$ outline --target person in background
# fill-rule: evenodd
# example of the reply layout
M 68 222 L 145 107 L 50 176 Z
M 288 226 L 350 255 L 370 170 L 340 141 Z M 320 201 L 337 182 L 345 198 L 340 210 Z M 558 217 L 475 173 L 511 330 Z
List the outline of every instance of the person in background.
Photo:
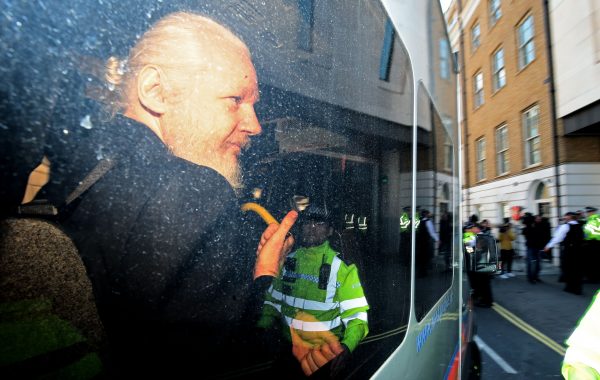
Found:
M 452 213 L 447 212 L 443 212 L 440 218 L 439 241 L 439 252 L 444 258 L 447 271 L 452 269 L 452 245 L 452 232 L 453 228 L 452 219 L 453 218 Z
M 552 260 L 552 256 L 551 252 L 546 254 L 543 250 L 543 248 L 547 242 L 551 239 L 552 235 L 551 233 L 552 229 L 551 225 L 547 217 L 537 216 L 535 220 L 537 232 L 537 234 L 539 241 L 538 245 L 539 245 L 541 253 L 544 259 L 550 261 Z
M 491 234 L 491 227 L 489 221 L 490 220 L 485 219 L 481 221 L 480 226 L 480 232 L 484 234 Z
M 489 273 L 482 273 L 478 272 L 470 266 L 475 263 L 471 256 L 477 251 L 477 235 L 488 235 L 483 233 L 482 233 L 478 226 L 477 226 L 470 221 L 463 226 L 463 245 L 465 250 L 467 265 L 467 272 L 473 292 L 474 304 L 479 307 L 490 308 L 493 304 L 493 297 L 491 287 L 491 277 Z
M 507 279 L 515 276 L 512 272 L 512 265 L 514 253 L 513 242 L 516 238 L 514 233 L 512 230 L 512 226 L 508 218 L 504 218 L 503 223 L 499 228 L 499 236 L 501 255 L 501 259 L 502 265 L 500 278 Z
M 564 258 L 564 266 L 563 270 L 564 278 L 566 283 L 564 291 L 579 295 L 582 294 L 583 267 L 582 258 L 582 245 L 584 237 L 583 229 L 576 219 L 578 215 L 574 212 L 567 212 L 564 217 L 565 223 L 558 227 L 552 239 L 548 242 L 544 248 L 544 252 L 548 252 L 555 246 L 562 243 Z
M 592 283 L 596 283 L 600 282 L 600 215 L 597 214 L 597 208 L 590 206 L 586 207 L 587 218 L 584 227 L 585 240 L 584 243 L 585 249 L 585 274 L 588 281 Z
M 526 236 L 527 256 L 527 274 L 528 280 L 531 284 L 535 284 L 541 281 L 539 274 L 541 270 L 541 251 L 545 243 L 549 240 L 544 240 L 546 235 L 541 226 L 541 217 L 529 214 L 525 217 L 523 222 L 525 226 L 522 233 Z
M 434 243 L 439 244 L 440 239 L 435 230 L 432 219 L 432 215 L 430 211 L 424 208 L 421 212 L 420 227 L 416 232 L 416 251 L 415 266 L 416 264 L 417 277 L 426 277 L 428 274 L 430 264 L 434 254 Z
M 284 346 L 282 360 L 277 365 L 291 377 L 295 371 L 285 367 L 291 357 L 285 353 L 291 351 L 299 363 L 304 375 L 309 376 L 328 364 L 330 376 L 335 378 L 342 374 L 351 360 L 350 355 L 368 332 L 368 324 L 367 313 L 369 306 L 363 290 L 356 265 L 347 263 L 330 246 L 329 239 L 334 232 L 331 213 L 324 207 L 318 207 L 313 204 L 301 213 L 298 223 L 300 227 L 300 248 L 287 255 L 282 272 L 267 291 L 259 327 L 267 330 L 280 327 L 288 344 Z

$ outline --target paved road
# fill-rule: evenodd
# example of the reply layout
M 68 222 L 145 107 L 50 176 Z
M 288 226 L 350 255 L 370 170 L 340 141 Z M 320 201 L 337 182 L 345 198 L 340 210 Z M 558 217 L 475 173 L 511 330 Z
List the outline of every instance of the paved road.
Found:
M 564 284 L 558 282 L 558 269 L 550 264 L 545 263 L 540 277 L 544 283 L 531 284 L 526 280 L 524 262 L 518 261 L 515 266 L 517 277 L 509 279 L 493 278 L 492 283 L 494 298 L 497 305 L 490 309 L 480 308 L 476 309 L 478 343 L 482 349 L 483 359 L 482 372 L 484 380 L 497 379 L 562 379 L 560 372 L 564 350 L 564 343 L 587 308 L 595 292 L 600 286 L 596 284 L 584 284 L 584 296 L 573 295 L 562 291 Z

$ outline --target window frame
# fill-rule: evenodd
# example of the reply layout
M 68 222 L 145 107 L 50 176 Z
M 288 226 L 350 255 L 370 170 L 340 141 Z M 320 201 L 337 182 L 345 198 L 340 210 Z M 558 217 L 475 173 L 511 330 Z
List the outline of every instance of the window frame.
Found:
M 473 101 L 474 109 L 478 109 L 485 103 L 484 92 L 484 83 L 483 72 L 479 69 L 473 77 Z M 480 87 L 478 86 L 479 82 L 481 85 Z
M 488 7 L 490 23 L 490 28 L 494 26 L 500 19 L 502 17 L 501 4 L 501 0 L 489 0 L 489 9 Z
M 299 17 L 298 24 L 298 28 L 296 32 L 296 40 L 297 48 L 309 53 L 313 53 L 314 33 L 315 14 L 314 10 L 315 8 L 315 4 L 314 0 L 299 0 L 298 5 Z
M 476 168 L 476 182 L 482 181 L 486 179 L 486 166 L 485 168 L 486 160 L 486 145 L 485 136 L 482 136 L 475 141 L 475 146 Z
M 540 141 L 541 137 L 539 129 L 539 105 L 535 104 L 523 111 L 521 119 L 522 119 L 524 148 L 524 163 L 526 168 L 537 165 L 541 163 L 541 143 Z M 535 120 L 536 133 L 534 136 L 531 132 L 532 120 Z M 537 162 L 532 155 L 537 153 Z M 537 145 L 538 149 L 534 151 L 533 148 Z
M 496 49 L 492 55 L 492 84 L 494 93 L 498 91 L 506 86 L 506 74 L 504 54 L 504 50 L 502 46 Z M 497 58 L 500 53 L 501 60 L 501 66 L 497 67 L 498 60 Z
M 496 166 L 497 176 L 505 175 L 510 172 L 510 167 L 508 153 L 509 155 L 508 125 L 505 123 L 497 127 L 495 131 L 496 145 Z
M 536 56 L 535 49 L 535 25 L 533 15 L 529 12 L 517 26 L 518 66 L 520 71 L 526 67 L 535 60 Z M 522 41 L 522 34 L 524 35 L 526 29 L 522 29 L 530 20 L 531 24 L 531 35 L 526 41 Z M 529 54 L 527 54 L 527 50 L 530 45 L 531 47 L 531 54 Z M 529 55 L 532 57 L 528 59 Z
M 476 51 L 480 46 L 481 44 L 481 27 L 479 21 L 476 21 L 471 28 L 471 49 L 472 53 Z M 474 31 L 477 30 L 477 34 L 475 37 Z
M 450 171 L 452 170 L 453 166 L 454 153 L 453 148 L 454 150 L 454 145 L 450 137 L 451 136 L 446 136 L 444 140 L 444 169 Z

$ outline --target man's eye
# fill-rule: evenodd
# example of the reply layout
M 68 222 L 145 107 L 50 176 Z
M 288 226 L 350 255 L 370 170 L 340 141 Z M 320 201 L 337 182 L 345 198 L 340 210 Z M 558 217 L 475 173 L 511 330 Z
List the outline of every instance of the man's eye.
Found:
M 242 97 L 240 96 L 232 96 L 228 98 L 230 99 L 237 105 L 241 104 L 242 102 Z

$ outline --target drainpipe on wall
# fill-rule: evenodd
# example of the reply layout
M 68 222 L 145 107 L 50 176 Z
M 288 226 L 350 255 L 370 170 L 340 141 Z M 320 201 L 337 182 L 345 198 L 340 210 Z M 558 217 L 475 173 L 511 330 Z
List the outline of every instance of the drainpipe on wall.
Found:
M 548 0 L 542 0 L 544 19 L 544 27 L 546 39 L 546 48 L 548 67 L 548 76 L 547 80 L 549 87 L 550 106 L 551 114 L 551 119 L 553 135 L 553 142 L 555 173 L 556 202 L 557 212 L 557 217 L 562 216 L 561 207 L 561 197 L 559 177 L 559 149 L 558 138 L 559 140 L 557 121 L 555 85 L 553 72 L 554 72 L 553 62 L 552 45 Z
M 459 33 L 459 44 L 460 48 L 459 57 L 460 65 L 459 72 L 461 73 L 462 101 L 462 122 L 464 134 L 463 142 L 464 146 L 464 157 L 465 179 L 465 204 L 467 212 L 467 217 L 471 214 L 470 203 L 470 195 L 469 191 L 470 185 L 470 170 L 469 151 L 467 105 L 467 91 L 465 59 L 465 55 L 464 32 L 462 16 L 462 0 L 457 0 L 457 6 Z

